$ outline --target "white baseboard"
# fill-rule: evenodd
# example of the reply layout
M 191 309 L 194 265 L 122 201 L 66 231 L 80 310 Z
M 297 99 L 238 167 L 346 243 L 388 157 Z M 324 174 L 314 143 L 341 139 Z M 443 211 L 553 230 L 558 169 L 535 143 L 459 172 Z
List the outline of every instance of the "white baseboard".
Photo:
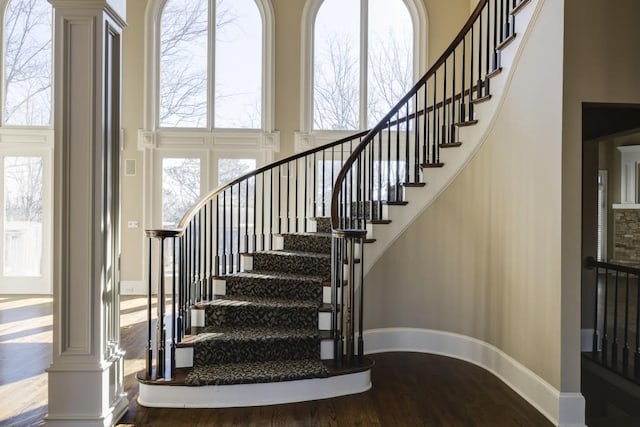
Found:
M 492 345 L 474 338 L 458 334 L 425 329 L 405 328 L 384 328 L 364 331 L 365 354 L 396 351 L 411 351 L 443 355 L 467 361 L 482 367 L 495 375 L 520 395 L 558 427 L 585 427 L 585 404 L 583 396 L 579 393 L 562 393 L 523 365 L 496 347 Z

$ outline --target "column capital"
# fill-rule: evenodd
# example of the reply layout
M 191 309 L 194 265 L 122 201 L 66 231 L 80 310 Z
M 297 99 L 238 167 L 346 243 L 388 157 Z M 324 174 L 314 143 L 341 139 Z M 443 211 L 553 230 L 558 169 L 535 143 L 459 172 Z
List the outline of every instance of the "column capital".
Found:
M 122 27 L 126 27 L 126 6 L 127 0 L 48 0 L 52 5 L 56 9 L 92 11 L 99 10 L 105 12 Z

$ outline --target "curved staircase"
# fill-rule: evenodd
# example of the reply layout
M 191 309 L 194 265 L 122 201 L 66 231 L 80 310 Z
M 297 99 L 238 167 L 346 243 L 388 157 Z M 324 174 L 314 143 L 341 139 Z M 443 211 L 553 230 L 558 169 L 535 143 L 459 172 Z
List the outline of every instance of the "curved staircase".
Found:
M 365 274 L 399 234 L 440 194 L 475 153 L 499 109 L 500 97 L 509 85 L 508 67 L 513 64 L 522 39 L 540 0 L 481 0 L 469 19 L 447 50 L 387 116 L 375 128 L 265 166 L 212 191 L 187 212 L 176 230 L 147 230 L 149 239 L 148 326 L 147 368 L 138 374 L 140 385 L 139 403 L 146 406 L 173 407 L 222 407 L 259 405 L 303 401 L 368 391 L 372 364 L 364 355 L 363 326 Z M 157 314 L 153 317 L 154 287 L 157 291 Z M 329 177 L 334 189 L 324 188 Z

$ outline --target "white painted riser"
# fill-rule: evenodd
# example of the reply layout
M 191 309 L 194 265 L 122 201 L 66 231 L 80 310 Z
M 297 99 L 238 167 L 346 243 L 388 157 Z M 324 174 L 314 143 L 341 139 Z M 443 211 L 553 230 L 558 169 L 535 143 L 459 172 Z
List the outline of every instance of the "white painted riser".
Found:
M 205 309 L 191 309 L 191 325 L 194 327 L 205 327 Z M 320 312 L 318 318 L 318 326 L 319 330 L 330 330 L 331 326 L 331 313 L 327 312 Z
M 193 347 L 180 347 L 176 349 L 176 368 L 188 368 L 193 366 Z M 333 360 L 334 356 L 334 344 L 333 340 L 327 339 L 321 340 L 320 351 L 320 356 L 322 360 Z

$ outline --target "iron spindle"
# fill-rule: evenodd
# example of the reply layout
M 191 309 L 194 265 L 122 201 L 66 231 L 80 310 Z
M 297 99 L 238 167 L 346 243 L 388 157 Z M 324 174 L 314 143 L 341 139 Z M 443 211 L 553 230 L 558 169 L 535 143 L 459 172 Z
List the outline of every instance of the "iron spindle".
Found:
M 614 310 L 613 329 L 612 352 L 612 364 L 615 368 L 618 364 L 618 333 L 617 335 L 618 327 L 618 310 L 619 300 L 618 296 L 619 282 L 619 273 L 620 272 L 616 271 L 615 279 L 614 298 Z
M 626 375 L 628 370 L 629 356 L 629 338 L 628 340 L 629 325 L 629 273 L 626 273 L 625 290 L 625 303 L 624 326 L 624 333 L 623 356 L 623 370 Z

